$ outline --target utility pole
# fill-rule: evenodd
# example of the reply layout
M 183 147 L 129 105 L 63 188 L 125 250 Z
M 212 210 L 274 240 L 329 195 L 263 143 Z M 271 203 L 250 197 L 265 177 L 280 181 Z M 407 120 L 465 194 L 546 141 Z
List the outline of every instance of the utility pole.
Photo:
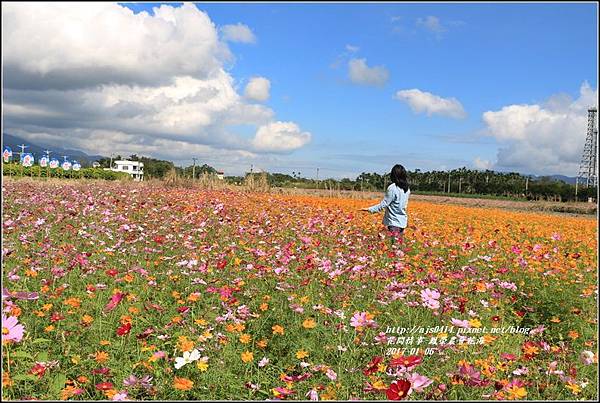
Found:
M 450 172 L 449 172 L 448 187 L 448 193 L 450 193 L 450 185 L 451 187 L 450 182 Z
M 528 185 L 529 177 L 526 177 L 526 183 L 525 190 L 527 194 L 528 191 Z
M 459 193 L 461 193 L 462 177 L 460 177 L 459 180 Z
M 576 177 L 575 190 L 575 194 L 576 200 L 577 202 L 578 188 L 578 179 L 580 178 Z
M 113 154 L 114 153 L 111 153 L 110 164 L 109 168 L 112 169 Z
M 192 158 L 193 162 L 192 177 L 194 180 L 195 178 L 195 163 L 197 159 L 198 158 Z
M 319 187 L 319 169 L 317 166 L 316 170 L 316 174 L 317 186 L 317 190 Z

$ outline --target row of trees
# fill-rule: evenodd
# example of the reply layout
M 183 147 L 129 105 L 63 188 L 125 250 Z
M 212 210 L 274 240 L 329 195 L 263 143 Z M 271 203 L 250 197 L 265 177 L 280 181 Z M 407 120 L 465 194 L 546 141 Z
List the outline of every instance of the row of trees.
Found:
M 474 170 L 463 167 L 449 171 L 432 171 L 422 172 L 418 170 L 407 172 L 411 191 L 423 193 L 437 193 L 469 195 L 481 195 L 525 199 L 541 199 L 563 201 L 596 199 L 597 187 L 578 186 L 548 177 L 534 178 L 511 172 L 507 173 L 488 170 L 484 171 Z M 267 173 L 268 185 L 272 187 L 287 187 L 365 191 L 382 191 L 390 184 L 389 174 L 369 173 L 363 172 L 354 179 L 349 178 L 316 180 L 302 177 L 300 172 L 293 172 L 292 175 L 280 173 Z M 212 174 L 218 172 L 208 164 L 177 167 L 170 161 L 141 156 L 133 154 L 126 159 L 143 162 L 145 178 L 165 178 L 169 173 L 176 172 L 179 177 L 198 178 L 204 173 Z M 240 184 L 247 182 L 249 175 L 257 175 L 248 173 L 244 176 L 228 176 L 226 182 Z M 110 168 L 111 158 L 103 158 L 97 161 L 102 168 Z M 119 154 L 112 161 L 123 159 Z M 94 171 L 90 171 L 89 175 L 100 175 Z
M 548 177 L 534 178 L 515 173 L 496 172 L 491 170 L 481 171 L 461 168 L 449 171 L 434 171 L 422 172 L 418 170 L 408 172 L 408 177 L 411 190 L 422 193 L 443 193 L 467 195 L 485 195 L 510 198 L 565 201 L 596 199 L 597 187 L 578 186 Z M 349 178 L 317 180 L 304 178 L 297 174 L 268 173 L 267 176 L 270 187 L 321 188 L 362 191 L 383 191 L 390 183 L 389 174 L 369 173 L 363 172 L 353 180 Z M 251 174 L 247 173 L 245 177 L 226 177 L 227 181 L 231 183 L 241 183 Z

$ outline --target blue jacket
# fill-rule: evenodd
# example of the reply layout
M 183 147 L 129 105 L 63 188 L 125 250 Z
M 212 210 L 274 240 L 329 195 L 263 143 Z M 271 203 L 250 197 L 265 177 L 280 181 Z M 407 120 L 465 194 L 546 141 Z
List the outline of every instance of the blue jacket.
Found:
M 383 224 L 386 226 L 393 226 L 402 228 L 406 228 L 408 218 L 406 210 L 410 193 L 410 189 L 406 192 L 393 183 L 388 186 L 384 199 L 379 203 L 369 208 L 369 212 L 374 213 L 378 212 L 385 208 L 385 212 L 383 220 Z

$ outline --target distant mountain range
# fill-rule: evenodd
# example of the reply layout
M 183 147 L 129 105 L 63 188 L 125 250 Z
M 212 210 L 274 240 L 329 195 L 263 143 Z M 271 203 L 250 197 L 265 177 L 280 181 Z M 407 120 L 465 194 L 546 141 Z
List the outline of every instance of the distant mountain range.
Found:
M 13 152 L 13 161 L 20 155 L 16 154 L 22 149 L 18 146 L 22 144 L 28 146 L 25 151 L 33 154 L 36 161 L 38 161 L 41 156 L 46 154 L 44 150 L 49 150 L 51 158 L 56 157 L 59 161 L 63 161 L 63 156 L 67 156 L 68 160 L 76 160 L 83 166 L 90 166 L 91 163 L 104 157 L 100 155 L 89 155 L 81 151 L 50 146 L 38 143 L 33 143 L 20 137 L 5 133 L 2 133 L 2 147 L 7 146 L 11 148 Z
M 46 149 L 51 150 L 51 157 L 57 157 L 61 162 L 64 156 L 71 160 L 75 159 L 83 166 L 89 166 L 92 162 L 106 157 L 99 155 L 89 155 L 79 150 L 65 149 L 57 147 L 47 146 L 43 144 L 36 144 L 19 137 L 5 133 L 3 133 L 2 138 L 3 142 L 2 146 L 9 146 L 12 150 L 16 159 L 17 155 L 16 152 L 20 151 L 18 145 L 23 144 L 28 146 L 25 151 L 34 154 L 36 161 L 44 154 Z M 523 174 L 524 176 L 528 176 L 533 179 L 549 178 L 556 181 L 561 181 L 574 185 L 576 182 L 576 178 L 563 175 L 544 175 L 540 176 Z
M 546 177 L 556 181 L 561 181 L 574 185 L 576 182 L 576 177 L 572 177 L 561 175 L 553 175 L 541 176 L 529 175 L 535 179 L 539 179 L 543 177 Z

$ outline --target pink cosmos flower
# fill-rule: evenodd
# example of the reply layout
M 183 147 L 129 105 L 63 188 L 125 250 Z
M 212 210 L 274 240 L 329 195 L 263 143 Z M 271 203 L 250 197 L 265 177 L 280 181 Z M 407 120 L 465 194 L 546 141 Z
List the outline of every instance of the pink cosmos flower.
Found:
M 24 333 L 24 326 L 18 323 L 17 317 L 13 316 L 6 317 L 2 314 L 2 342 L 19 342 L 22 340 Z
M 153 357 L 156 359 L 160 359 L 165 357 L 166 355 L 167 354 L 163 351 L 158 351 L 153 353 Z
M 451 323 L 455 326 L 462 328 L 470 328 L 471 326 L 468 320 L 460 320 L 453 318 L 451 319 Z
M 559 376 L 564 374 L 564 371 L 560 370 L 557 370 L 558 365 L 558 361 L 554 361 L 549 364 L 548 368 L 545 373 L 548 375 L 554 374 L 559 375 Z
M 312 389 L 305 395 L 312 401 L 318 401 L 319 399 L 318 393 L 316 389 Z
M 431 309 L 438 309 L 440 306 L 439 299 L 441 294 L 436 290 L 432 290 L 428 288 L 421 291 L 420 295 L 424 306 Z
M 527 375 L 529 372 L 528 368 L 519 365 L 519 367 L 512 372 L 515 375 L 519 376 L 523 375 Z
M 121 301 L 125 295 L 124 293 L 118 292 L 114 294 L 113 294 L 110 300 L 104 308 L 103 312 L 109 312 L 115 309 L 116 307 Z
M 125 391 L 120 391 L 114 395 L 112 399 L 114 401 L 125 401 L 129 400 L 128 397 L 127 392 Z
M 372 327 L 376 327 L 376 323 L 371 319 L 370 320 L 369 316 L 367 312 L 356 312 L 351 319 L 350 325 L 356 328 Z
M 588 351 L 586 350 L 581 352 L 580 357 L 581 362 L 585 365 L 589 365 L 593 364 L 597 362 L 597 357 L 592 351 Z
M 430 385 L 433 381 L 427 377 L 419 374 L 415 372 L 413 372 L 407 379 L 411 384 L 412 385 L 412 389 L 416 392 L 422 392 L 424 388 L 425 388 Z

